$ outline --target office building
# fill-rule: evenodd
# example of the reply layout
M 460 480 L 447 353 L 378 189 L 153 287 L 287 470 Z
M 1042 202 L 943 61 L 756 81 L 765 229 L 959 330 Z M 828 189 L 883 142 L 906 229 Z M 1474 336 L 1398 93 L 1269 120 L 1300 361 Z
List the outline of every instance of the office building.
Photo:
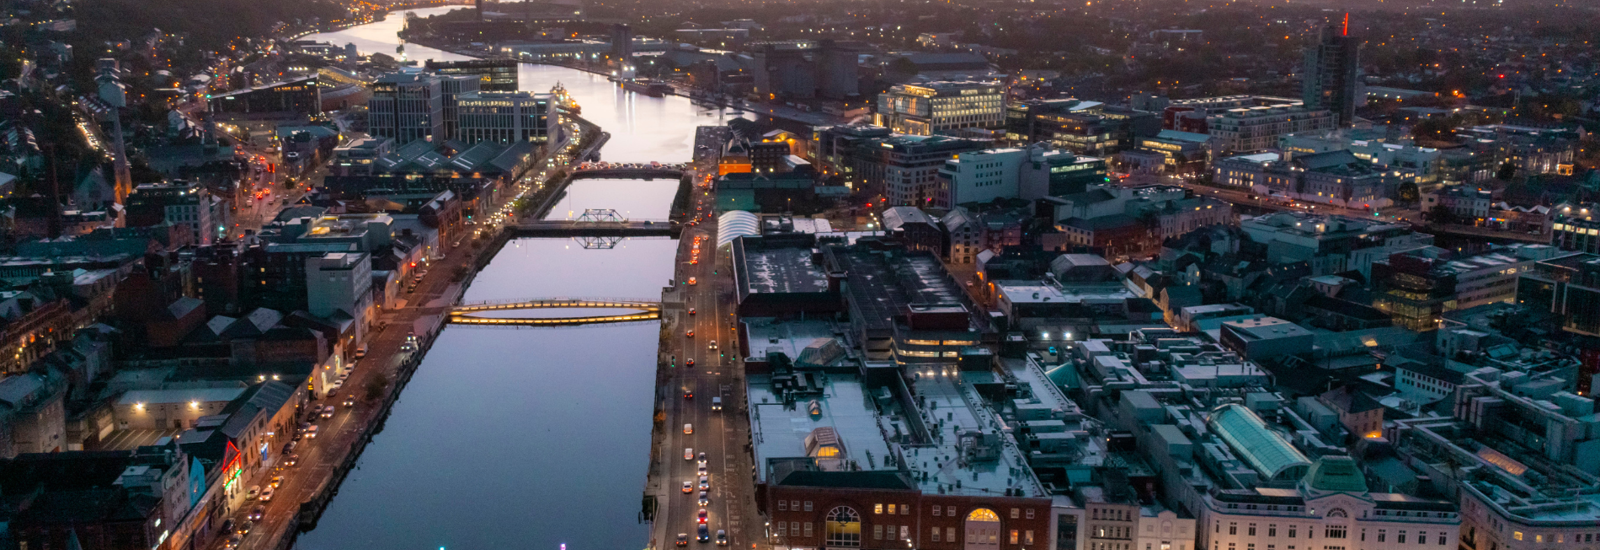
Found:
M 861 96 L 858 55 L 863 49 L 857 44 L 832 40 L 823 40 L 819 42 L 796 41 L 751 44 L 754 72 L 752 94 L 763 100 L 816 99 L 847 100 Z
M 610 54 L 612 58 L 623 62 L 627 62 L 631 60 L 633 53 L 632 49 L 633 41 L 633 33 L 631 27 L 625 24 L 614 24 L 611 28 Z
M 925 206 L 931 204 L 940 193 L 941 187 L 937 174 L 947 160 L 963 153 L 979 150 L 985 143 L 979 141 L 939 136 L 917 136 L 901 135 L 882 140 L 869 156 L 857 160 L 857 171 L 865 173 L 864 183 L 882 185 L 885 197 L 890 205 Z
M 472 75 L 480 79 L 478 90 L 490 92 L 518 92 L 518 62 L 510 59 L 474 59 L 458 61 L 442 61 L 428 60 L 425 65 L 428 72 L 442 76 Z
M 1235 95 L 1176 100 L 1168 102 L 1162 111 L 1162 128 L 1195 133 L 1209 133 L 1208 116 L 1235 109 L 1300 103 L 1295 99 L 1267 96 Z
M 1003 127 L 1006 117 L 1003 87 L 998 84 L 983 82 L 934 82 L 923 84 L 897 84 L 878 96 L 876 124 L 889 128 L 894 132 L 915 135 L 947 134 L 962 129 L 998 129 Z
M 1564 332 L 1589 337 L 1600 337 L 1600 255 L 1589 253 L 1573 253 L 1536 262 L 1527 270 L 1522 272 L 1516 286 L 1516 302 L 1537 311 L 1546 312 L 1556 315 Z
M 1338 127 L 1350 127 L 1354 121 L 1360 83 L 1360 40 L 1349 36 L 1348 20 L 1343 27 L 1329 26 L 1323 28 L 1317 42 L 1306 49 L 1303 79 L 1303 101 L 1306 107 L 1313 109 L 1322 109 L 1331 112 Z
M 1296 212 L 1281 212 L 1241 221 L 1240 227 L 1252 241 L 1266 245 L 1268 262 L 1274 264 L 1309 262 L 1313 276 L 1327 275 L 1352 270 L 1368 273 L 1373 262 L 1398 252 L 1432 245 L 1433 235 L 1414 232 L 1409 224 L 1393 223 L 1364 218 L 1336 216 L 1317 216 Z
M 438 80 L 440 86 L 441 108 L 440 112 L 443 119 L 444 137 L 456 136 L 459 128 L 459 111 L 458 100 L 464 94 L 470 94 L 479 92 L 482 81 L 474 75 L 443 75 L 433 77 Z
M 526 92 L 469 92 L 455 99 L 457 114 L 457 128 L 454 139 L 470 144 L 488 141 L 504 144 L 519 142 L 546 142 L 553 133 L 552 125 L 557 123 L 558 117 L 551 117 L 551 96 L 547 94 L 533 94 Z
M 390 138 L 401 144 L 407 144 L 418 140 L 431 139 L 439 143 L 448 137 L 444 114 L 444 100 L 440 80 L 429 75 L 410 73 L 393 73 L 377 79 L 372 86 L 372 95 L 368 103 L 368 117 L 369 133 L 374 136 Z

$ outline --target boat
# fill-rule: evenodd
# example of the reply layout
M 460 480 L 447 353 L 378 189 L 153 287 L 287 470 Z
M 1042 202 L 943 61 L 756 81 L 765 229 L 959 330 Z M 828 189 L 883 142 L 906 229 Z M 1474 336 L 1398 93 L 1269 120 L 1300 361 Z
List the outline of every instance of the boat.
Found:
M 566 112 L 570 114 L 581 114 L 581 107 L 571 96 L 559 81 L 551 91 L 555 99 L 557 106 L 561 108 Z
M 649 80 L 647 79 L 636 79 L 622 82 L 622 87 L 626 90 L 654 97 L 662 97 L 673 90 L 671 86 L 663 82 Z

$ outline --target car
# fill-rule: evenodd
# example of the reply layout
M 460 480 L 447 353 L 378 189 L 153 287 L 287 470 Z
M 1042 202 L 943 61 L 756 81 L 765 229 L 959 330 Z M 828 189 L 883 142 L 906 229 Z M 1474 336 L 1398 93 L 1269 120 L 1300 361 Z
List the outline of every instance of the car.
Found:
M 693 460 L 694 456 L 692 448 L 684 448 L 684 460 Z
M 725 530 L 719 529 L 716 533 L 716 544 L 720 546 L 726 546 L 729 544 L 727 534 Z
M 318 431 L 318 425 L 311 425 L 306 431 L 306 438 L 316 438 Z
M 355 356 L 358 359 L 364 358 L 366 356 L 368 348 L 367 345 L 363 344 L 356 349 Z
M 265 510 L 265 506 L 256 506 L 250 513 L 248 516 L 248 519 L 254 521 L 258 521 L 264 517 Z
M 693 286 L 697 285 L 697 278 L 691 276 L 688 281 L 688 285 Z
M 270 501 L 274 495 L 275 489 L 270 485 L 261 489 L 259 500 L 265 502 Z
M 297 442 L 301 440 L 304 436 L 304 432 L 298 430 L 292 437 L 291 443 Z
M 695 331 L 691 329 L 686 331 L 686 337 L 690 338 L 694 337 L 694 335 Z
M 708 469 L 706 465 L 703 464 L 698 466 L 698 475 L 704 477 L 708 477 Z
M 224 544 L 224 548 L 232 550 L 239 547 L 243 537 L 237 533 L 229 535 L 229 536 Z
M 682 491 L 685 495 L 693 492 L 693 485 L 691 481 L 684 481 L 682 485 Z
M 692 316 L 696 314 L 696 309 L 691 307 L 688 311 L 688 314 Z
M 705 462 L 707 459 L 706 453 L 702 451 L 702 452 L 698 453 L 697 458 L 700 462 Z
M 352 393 L 346 396 L 346 397 L 343 403 L 344 406 L 348 408 L 354 406 L 356 401 Z
M 708 525 L 702 524 L 697 526 L 697 541 L 702 543 L 707 542 L 710 540 Z
M 269 486 L 275 488 L 280 487 L 283 481 L 282 476 L 275 476 L 270 479 Z
M 700 458 L 697 462 L 697 466 L 701 469 L 707 468 L 707 462 L 704 458 Z M 702 455 L 703 457 L 703 452 Z
M 697 502 L 699 506 L 703 507 L 709 505 L 710 500 L 707 491 L 699 491 Z
M 689 541 L 688 538 L 688 534 L 684 533 L 679 533 L 677 536 L 675 545 L 681 547 L 686 547 Z
M 693 358 L 690 358 L 686 359 L 686 366 L 688 367 L 692 367 L 695 365 L 695 361 Z
M 323 418 L 332 418 L 335 412 L 335 408 L 333 405 L 329 405 L 322 408 L 320 415 Z
M 708 511 L 704 508 L 700 508 L 697 513 L 697 519 L 698 523 L 703 525 L 707 523 L 708 517 Z
M 283 459 L 285 466 L 295 466 L 298 461 L 298 454 L 289 454 Z
M 691 258 L 690 264 L 693 265 L 697 265 L 698 261 L 697 257 L 695 258 Z
M 257 499 L 260 493 L 260 488 L 257 486 L 253 486 L 247 491 L 246 500 L 253 500 Z
M 694 395 L 692 389 L 684 388 L 684 398 L 687 400 L 692 399 Z
M 709 349 L 712 350 L 716 350 L 718 349 L 718 345 L 716 340 L 712 340 L 709 345 Z
M 698 485 L 700 490 L 709 490 L 709 477 L 704 475 L 699 477 L 699 483 Z
M 693 427 L 691 423 L 686 423 L 683 428 L 683 432 L 685 435 L 689 435 L 693 434 Z

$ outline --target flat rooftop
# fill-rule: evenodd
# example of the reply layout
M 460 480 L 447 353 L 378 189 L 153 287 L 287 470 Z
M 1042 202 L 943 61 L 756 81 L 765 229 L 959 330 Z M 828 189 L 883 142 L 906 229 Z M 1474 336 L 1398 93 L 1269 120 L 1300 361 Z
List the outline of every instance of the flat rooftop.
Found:
M 828 288 L 827 276 L 812 260 L 812 250 L 808 248 L 778 248 L 764 249 L 757 247 L 747 247 L 744 252 L 744 264 L 742 268 L 746 276 L 742 278 L 750 294 L 807 293 L 826 292 Z

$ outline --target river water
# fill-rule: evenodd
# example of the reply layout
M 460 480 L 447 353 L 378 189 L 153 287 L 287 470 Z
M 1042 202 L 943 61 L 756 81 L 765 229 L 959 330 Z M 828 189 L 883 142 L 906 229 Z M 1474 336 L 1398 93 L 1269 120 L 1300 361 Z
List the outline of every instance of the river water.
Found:
M 560 549 L 562 544 L 573 550 L 643 548 L 649 540 L 646 527 L 637 522 L 649 451 L 655 356 L 660 325 L 651 322 L 566 328 L 511 329 L 452 326 L 443 331 L 396 404 L 382 432 L 370 444 L 313 531 L 301 535 L 296 546 L 305 550 Z M 474 280 L 464 301 L 553 297 L 654 299 L 672 276 L 676 242 L 668 239 L 627 239 L 608 249 L 587 249 L 570 239 L 517 239 L 508 244 Z M 695 126 L 725 124 L 728 114 L 695 106 L 682 97 L 651 98 L 623 91 L 601 77 L 566 68 L 524 65 L 519 76 L 523 90 L 545 92 L 559 80 L 583 107 L 583 115 L 613 135 L 601 153 L 604 160 L 681 162 L 690 159 Z M 634 218 L 666 218 L 677 181 L 577 180 L 550 214 L 551 219 L 577 215 L 587 208 L 609 208 Z M 341 45 L 354 42 L 363 53 L 394 53 L 403 17 L 398 13 L 381 22 L 306 38 Z M 461 59 L 453 54 L 408 44 L 409 59 Z M 449 8 L 417 10 L 426 16 Z

